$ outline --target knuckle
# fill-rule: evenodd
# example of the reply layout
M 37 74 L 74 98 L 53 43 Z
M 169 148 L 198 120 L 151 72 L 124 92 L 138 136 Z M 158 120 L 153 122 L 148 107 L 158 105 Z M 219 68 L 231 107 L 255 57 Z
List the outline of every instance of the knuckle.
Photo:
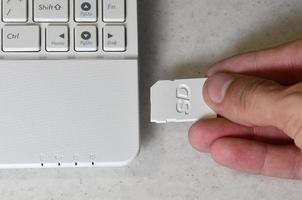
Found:
M 279 124 L 281 125 L 281 129 L 282 129 L 291 137 L 295 140 L 299 139 L 300 140 L 302 139 L 302 103 L 301 105 L 302 99 L 302 83 L 301 83 L 294 85 L 285 89 L 281 94 L 278 101 L 278 108 L 281 109 L 282 116 L 280 118 Z M 302 141 L 296 141 L 297 142 L 302 143 Z
M 240 112 L 245 112 L 250 109 L 252 109 L 258 106 L 258 101 L 260 96 L 263 96 L 264 93 L 271 92 L 271 91 L 276 89 L 275 84 L 273 84 L 273 81 L 262 79 L 255 79 L 251 81 L 249 81 L 245 84 L 241 86 L 237 92 L 237 103 L 240 109 Z

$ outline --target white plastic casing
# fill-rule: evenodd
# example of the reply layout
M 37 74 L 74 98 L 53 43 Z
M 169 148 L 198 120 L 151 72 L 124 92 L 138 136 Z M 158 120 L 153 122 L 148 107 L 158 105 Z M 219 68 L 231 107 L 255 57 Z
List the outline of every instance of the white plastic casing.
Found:
M 75 61 L 71 60 L 51 61 L 34 60 L 28 61 L 7 61 L 1 60 L 0 65 L 0 163 L 1 168 L 32 167 L 46 167 L 97 166 L 118 166 L 127 164 L 137 155 L 139 147 L 139 113 L 137 67 L 137 60 L 81 60 Z
M 28 21 L 24 23 L 9 23 L 22 25 L 39 24 L 41 31 L 41 52 L 4 52 L 0 48 L 0 168 L 72 167 L 105 166 L 121 166 L 129 163 L 137 154 L 139 150 L 139 116 L 138 83 L 138 48 L 137 25 L 137 0 L 125 0 L 126 18 L 124 23 L 109 23 L 109 25 L 124 25 L 126 30 L 126 52 L 107 52 L 103 51 L 102 37 L 103 29 L 106 25 L 102 19 L 102 3 L 98 0 L 98 21 L 84 24 L 96 26 L 98 30 L 98 50 L 94 52 L 75 52 L 74 47 L 74 28 L 79 25 L 74 20 L 74 0 L 69 0 L 69 21 L 65 23 L 38 23 L 33 21 L 33 0 L 28 0 Z M 65 24 L 69 26 L 70 47 L 68 52 L 46 52 L 46 27 L 51 24 Z M 5 24 L 0 19 L 1 30 Z

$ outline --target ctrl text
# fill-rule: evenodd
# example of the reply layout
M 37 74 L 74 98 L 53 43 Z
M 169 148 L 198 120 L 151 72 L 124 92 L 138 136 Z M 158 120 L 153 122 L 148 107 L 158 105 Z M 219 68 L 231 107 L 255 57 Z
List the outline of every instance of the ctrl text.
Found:
M 11 39 L 9 40 L 14 39 L 19 39 L 20 37 L 20 33 L 8 33 L 7 35 L 7 39 Z

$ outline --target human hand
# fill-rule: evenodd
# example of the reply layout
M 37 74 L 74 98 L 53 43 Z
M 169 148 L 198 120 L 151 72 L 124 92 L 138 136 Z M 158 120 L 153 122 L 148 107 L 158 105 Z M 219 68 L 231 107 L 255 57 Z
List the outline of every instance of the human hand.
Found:
M 189 131 L 189 140 L 193 147 L 202 152 L 210 152 L 215 161 L 222 165 L 238 170 L 250 173 L 287 178 L 302 179 L 302 63 L 302 39 L 279 47 L 245 54 L 233 57 L 217 64 L 208 71 L 209 78 L 204 87 L 203 91 L 203 95 L 208 105 L 218 113 L 222 118 L 202 120 L 194 124 Z

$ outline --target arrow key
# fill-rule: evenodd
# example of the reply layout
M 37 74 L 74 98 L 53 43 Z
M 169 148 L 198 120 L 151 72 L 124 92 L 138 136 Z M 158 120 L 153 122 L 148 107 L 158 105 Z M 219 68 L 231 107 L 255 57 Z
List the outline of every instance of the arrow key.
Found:
M 89 26 L 80 26 L 80 25 L 75 28 L 75 51 L 82 52 L 92 52 L 97 51 L 98 47 L 97 42 L 97 30 L 96 26 L 93 25 Z
M 124 26 L 118 25 L 108 25 L 104 27 L 103 32 L 103 42 L 104 40 L 103 46 L 103 50 L 107 52 L 122 52 L 126 50 L 126 38 L 125 33 L 126 31 Z
M 50 25 L 47 27 L 46 34 L 46 50 L 52 52 L 65 52 L 69 50 L 69 31 L 67 26 L 63 25 Z
M 76 22 L 96 22 L 97 20 L 97 7 L 98 1 L 96 0 L 75 0 L 74 3 L 74 18 Z

